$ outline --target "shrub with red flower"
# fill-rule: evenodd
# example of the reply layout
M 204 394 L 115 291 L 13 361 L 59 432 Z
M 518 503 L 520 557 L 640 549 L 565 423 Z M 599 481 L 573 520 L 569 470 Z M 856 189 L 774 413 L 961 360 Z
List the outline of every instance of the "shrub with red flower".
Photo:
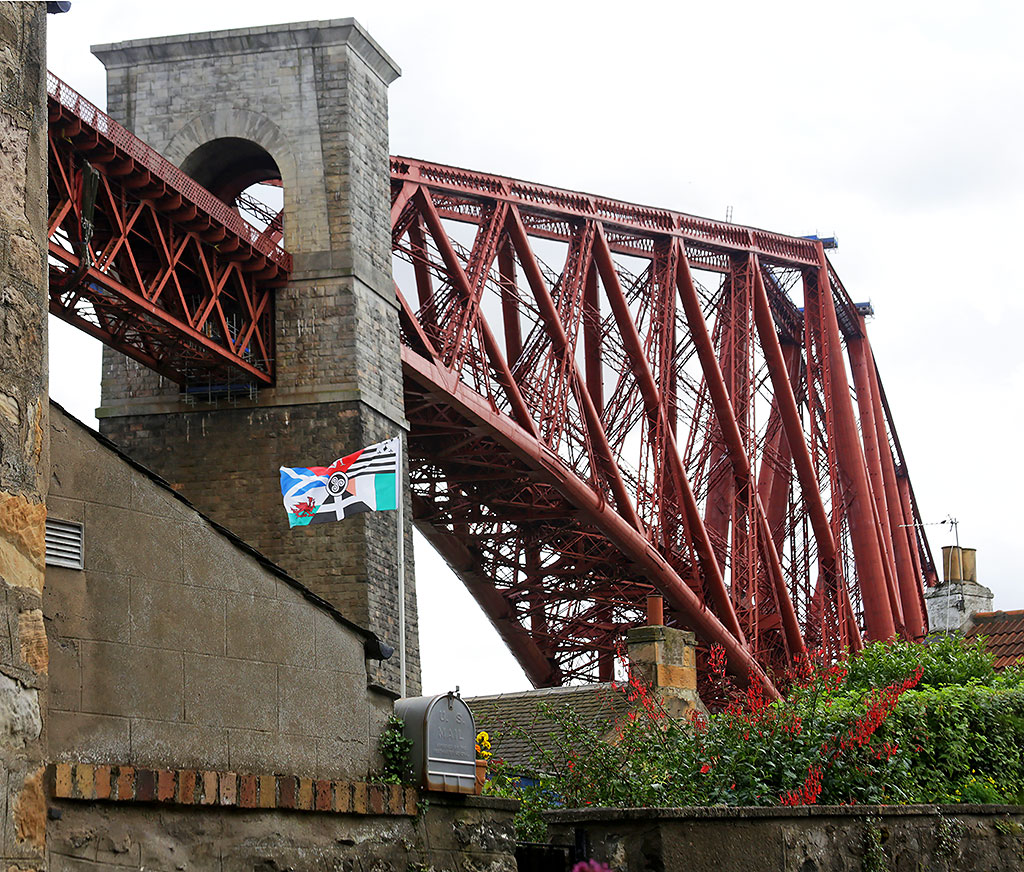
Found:
M 857 658 L 834 660 L 818 652 L 800 660 L 778 684 L 787 688 L 784 700 L 771 701 L 755 681 L 740 689 L 726 674 L 725 650 L 713 645 L 704 656 L 722 706 L 716 713 L 690 712 L 684 719 L 669 718 L 640 675 L 632 674 L 618 687 L 631 707 L 609 734 L 584 725 L 571 710 L 551 715 L 552 741 L 538 753 L 537 771 L 544 774 L 531 798 L 535 808 L 591 805 L 629 807 L 713 805 L 788 805 L 965 801 L 970 797 L 1024 800 L 1024 667 L 996 679 L 990 663 L 986 672 L 977 649 L 952 640 L 927 646 L 896 643 L 870 645 Z M 962 674 L 967 685 L 946 686 Z M 985 760 L 997 754 L 1000 771 Z

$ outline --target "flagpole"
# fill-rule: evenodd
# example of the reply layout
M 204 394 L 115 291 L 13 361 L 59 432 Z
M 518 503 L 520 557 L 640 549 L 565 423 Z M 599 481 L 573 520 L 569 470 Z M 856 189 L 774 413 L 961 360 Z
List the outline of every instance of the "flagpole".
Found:
M 406 697 L 406 633 L 405 600 L 404 535 L 404 490 L 402 486 L 403 470 L 403 440 L 401 430 L 398 436 L 398 450 L 396 484 L 397 524 L 398 601 L 400 688 L 401 697 Z

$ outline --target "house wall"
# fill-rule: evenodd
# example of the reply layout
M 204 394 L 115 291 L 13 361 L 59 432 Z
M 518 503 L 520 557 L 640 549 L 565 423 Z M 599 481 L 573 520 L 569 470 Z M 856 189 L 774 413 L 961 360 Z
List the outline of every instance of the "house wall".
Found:
M 376 763 L 376 736 L 393 707 L 391 697 L 368 687 L 363 644 L 369 634 L 351 626 L 311 599 L 161 484 L 123 458 L 82 425 L 53 406 L 51 423 L 52 477 L 48 506 L 50 517 L 84 525 L 84 571 L 48 566 L 44 607 L 52 651 L 49 744 L 51 761 L 201 769 L 348 779 L 363 779 Z

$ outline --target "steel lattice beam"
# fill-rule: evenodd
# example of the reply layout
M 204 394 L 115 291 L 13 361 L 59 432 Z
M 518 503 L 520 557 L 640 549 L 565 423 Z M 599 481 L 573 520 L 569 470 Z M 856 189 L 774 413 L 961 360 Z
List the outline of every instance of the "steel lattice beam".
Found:
M 48 79 L 49 109 L 49 217 L 50 311 L 172 380 L 184 385 L 266 386 L 273 383 L 273 289 L 286 283 L 292 260 L 271 235 L 264 234 L 51 74 Z
M 809 648 L 856 648 L 869 638 L 921 638 L 927 628 L 920 596 L 932 558 L 920 529 L 903 459 L 861 316 L 828 263 L 820 243 L 396 156 L 392 161 L 392 230 L 401 321 L 416 522 L 465 582 L 537 686 L 608 677 L 609 656 L 627 628 L 642 619 L 646 594 L 656 589 L 668 599 L 673 621 L 725 647 L 732 672 L 774 688 L 772 678 Z M 790 297 L 790 288 L 803 293 L 802 311 Z M 847 353 L 856 384 L 846 381 Z

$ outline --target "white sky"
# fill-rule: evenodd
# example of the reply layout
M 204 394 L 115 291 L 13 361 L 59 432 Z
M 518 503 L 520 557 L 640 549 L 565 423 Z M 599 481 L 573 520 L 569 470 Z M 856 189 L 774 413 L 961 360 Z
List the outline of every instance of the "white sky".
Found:
M 1024 51 L 1024 4 L 1008 2 L 715 3 L 435 2 L 197 2 L 153 3 L 77 0 L 68 14 L 49 17 L 49 68 L 102 108 L 106 76 L 88 46 L 132 38 L 354 16 L 404 71 L 390 89 L 390 151 L 721 219 L 731 206 L 734 221 L 786 233 L 838 235 L 841 248 L 829 254 L 854 301 L 871 300 L 877 312 L 869 332 L 925 521 L 959 517 L 961 544 L 978 549 L 979 581 L 995 591 L 995 608 L 1024 608 L 1019 552 L 1024 477 L 1020 455 L 1024 422 L 1024 287 L 1017 256 L 1024 224 Z M 442 692 L 459 683 L 465 695 L 526 688 L 527 681 L 467 594 L 421 539 L 416 546 L 425 692 Z M 51 329 L 51 395 L 89 424 L 99 397 L 99 347 L 59 321 Z M 935 557 L 953 535 L 939 526 L 928 528 Z

